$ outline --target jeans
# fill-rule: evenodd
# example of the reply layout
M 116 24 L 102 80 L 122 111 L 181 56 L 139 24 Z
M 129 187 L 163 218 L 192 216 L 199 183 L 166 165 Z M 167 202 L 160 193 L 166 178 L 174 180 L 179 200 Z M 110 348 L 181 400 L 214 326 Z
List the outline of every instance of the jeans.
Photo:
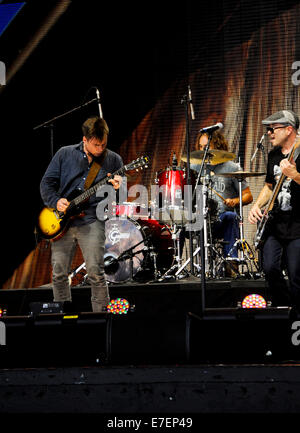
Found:
M 236 247 L 232 248 L 234 244 L 239 237 L 239 232 L 238 217 L 236 213 L 231 211 L 225 211 L 219 215 L 219 221 L 214 224 L 213 231 L 213 237 L 215 238 L 224 239 L 225 243 L 223 250 L 223 254 L 225 258 L 230 252 L 230 257 L 234 258 L 238 258 L 238 253 Z
M 52 261 L 52 277 L 54 301 L 56 302 L 71 301 L 71 291 L 68 276 L 76 248 L 77 242 L 82 252 L 85 261 L 86 269 L 91 286 L 91 298 L 92 310 L 95 312 L 101 312 L 103 307 L 107 305 L 109 301 L 109 296 L 107 284 L 104 272 L 104 260 L 103 260 L 105 241 L 105 222 L 97 220 L 95 222 L 81 226 L 75 227 L 70 227 L 66 232 L 63 237 L 51 243 Z
M 276 238 L 272 235 L 270 235 L 265 242 L 263 250 L 263 268 L 267 282 L 272 293 L 272 297 L 276 304 L 284 302 L 284 304 L 292 302 L 293 305 L 300 307 L 300 239 L 283 241 Z M 286 268 L 289 280 L 289 289 L 290 293 L 288 293 L 288 286 L 283 274 L 283 269 Z

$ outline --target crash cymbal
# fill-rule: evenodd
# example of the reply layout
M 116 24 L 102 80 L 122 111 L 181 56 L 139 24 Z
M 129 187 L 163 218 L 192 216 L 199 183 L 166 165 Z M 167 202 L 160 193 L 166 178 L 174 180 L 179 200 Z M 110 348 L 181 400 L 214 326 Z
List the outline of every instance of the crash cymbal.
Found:
M 232 160 L 236 158 L 236 154 L 232 153 L 222 150 L 212 149 L 210 150 L 209 150 L 206 156 L 206 162 L 207 162 L 211 165 L 215 165 L 223 163 Z M 199 150 L 191 152 L 190 157 L 190 163 L 193 164 L 199 164 L 202 162 L 205 152 L 206 151 Z M 183 161 L 187 161 L 187 156 L 183 154 L 182 159 Z
M 235 171 L 237 172 L 223 173 L 219 173 L 215 174 L 218 176 L 229 177 L 241 178 L 261 176 L 267 174 L 263 172 L 255 172 L 239 171 Z

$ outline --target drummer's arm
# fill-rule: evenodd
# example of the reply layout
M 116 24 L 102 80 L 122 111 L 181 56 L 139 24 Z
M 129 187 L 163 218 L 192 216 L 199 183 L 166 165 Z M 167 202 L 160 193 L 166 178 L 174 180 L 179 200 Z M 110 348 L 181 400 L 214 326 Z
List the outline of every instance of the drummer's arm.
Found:
M 246 187 L 242 192 L 242 202 L 243 206 L 249 204 L 253 201 L 253 197 L 249 187 Z M 236 198 L 231 198 L 225 199 L 225 203 L 228 207 L 232 207 L 233 208 L 239 205 L 240 199 L 239 201 L 239 197 L 234 197 Z

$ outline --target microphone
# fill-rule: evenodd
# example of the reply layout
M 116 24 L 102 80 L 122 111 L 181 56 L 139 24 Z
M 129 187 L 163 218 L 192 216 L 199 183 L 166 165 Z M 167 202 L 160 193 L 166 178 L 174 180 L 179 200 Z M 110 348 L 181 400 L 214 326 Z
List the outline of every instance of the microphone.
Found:
M 258 149 L 262 148 L 262 143 L 265 137 L 265 134 L 263 134 L 259 143 L 258 143 L 254 153 L 250 161 L 251 162 L 253 161 L 257 153 Z
M 199 130 L 199 132 L 204 133 L 212 133 L 217 130 L 223 128 L 223 124 L 220 122 L 214 125 L 203 128 Z
M 195 120 L 194 110 L 193 106 L 192 99 L 191 89 L 189 85 L 188 86 L 188 95 L 190 107 L 191 117 L 192 120 Z
M 100 93 L 98 89 L 99 88 L 94 88 L 96 89 L 97 99 L 99 110 L 99 114 L 100 118 L 103 118 L 102 108 L 101 106 L 100 97 Z

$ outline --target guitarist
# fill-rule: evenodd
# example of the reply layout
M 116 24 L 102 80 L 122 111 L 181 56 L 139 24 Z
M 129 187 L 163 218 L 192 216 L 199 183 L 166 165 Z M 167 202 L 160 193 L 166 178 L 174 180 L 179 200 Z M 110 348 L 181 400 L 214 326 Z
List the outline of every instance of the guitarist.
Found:
M 79 144 L 71 145 L 60 148 L 51 161 L 41 181 L 40 188 L 41 196 L 45 206 L 55 208 L 60 212 L 65 212 L 69 205 L 70 196 L 74 190 L 84 192 L 87 178 L 94 183 L 121 168 L 123 164 L 121 157 L 107 148 L 109 129 L 105 120 L 98 117 L 91 117 L 84 122 L 82 126 L 83 139 Z M 96 207 L 101 199 L 94 195 L 85 205 L 83 216 L 72 219 L 67 231 L 59 238 L 51 242 L 53 296 L 55 302 L 71 301 L 71 292 L 68 277 L 77 242 L 80 247 L 86 264 L 86 268 L 91 286 L 91 295 L 92 311 L 101 312 L 109 302 L 109 294 L 104 272 L 104 264 L 103 259 L 105 240 L 105 223 L 96 218 Z M 122 181 L 122 176 L 115 176 L 110 181 L 115 190 L 119 189 Z M 94 164 L 95 170 L 93 176 L 87 176 L 95 160 L 98 164 Z
M 262 254 L 263 268 L 267 282 L 272 291 L 273 296 L 276 306 L 276 298 L 300 307 L 300 161 L 297 137 L 297 131 L 299 127 L 299 117 L 293 112 L 289 110 L 282 110 L 271 115 L 261 122 L 267 126 L 268 137 L 273 147 L 268 156 L 267 172 L 264 186 L 249 213 L 249 223 L 256 224 L 266 216 L 261 209 L 274 198 L 273 191 L 277 193 L 273 209 L 268 215 L 262 245 Z M 290 293 L 289 297 L 283 271 L 284 266 L 287 270 L 289 279 Z M 283 181 L 280 190 L 275 189 L 277 181 L 281 174 L 283 174 Z

